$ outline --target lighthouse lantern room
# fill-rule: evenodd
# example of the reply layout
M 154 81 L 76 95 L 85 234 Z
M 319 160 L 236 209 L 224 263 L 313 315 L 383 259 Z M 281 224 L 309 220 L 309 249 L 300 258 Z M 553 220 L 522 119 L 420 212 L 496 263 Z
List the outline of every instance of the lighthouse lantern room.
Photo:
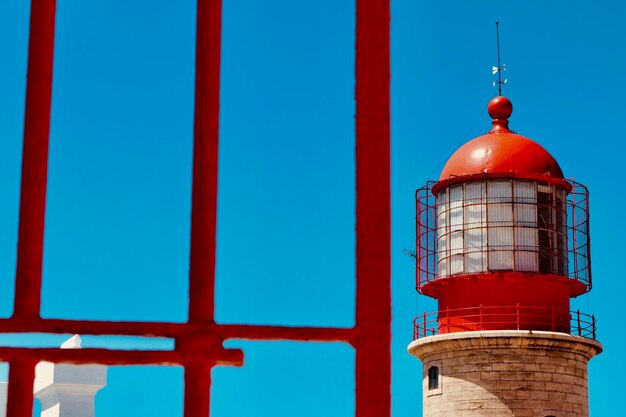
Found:
M 446 314 L 438 316 L 437 326 L 440 333 L 484 329 L 524 329 L 570 331 L 570 297 L 575 297 L 591 290 L 591 281 L 588 212 L 588 193 L 586 187 L 571 180 L 566 180 L 556 160 L 539 144 L 508 129 L 508 119 L 512 112 L 512 104 L 506 97 L 498 96 L 489 102 L 488 111 L 494 122 L 491 131 L 469 142 L 456 151 L 446 164 L 438 182 L 429 184 L 417 191 L 417 290 L 439 300 L 439 306 Z M 422 332 L 432 331 L 432 322 L 417 324 Z M 585 322 L 584 331 L 593 330 Z
M 420 293 L 438 300 L 438 311 L 417 316 L 414 322 L 414 340 L 408 351 L 424 362 L 424 416 L 482 415 L 541 416 L 587 416 L 587 361 L 602 349 L 595 339 L 595 317 L 570 310 L 570 299 L 590 291 L 592 285 L 590 256 L 588 192 L 586 186 L 565 178 L 557 161 L 539 144 L 510 130 L 509 121 L 513 108 L 511 101 L 498 95 L 487 106 L 493 125 L 489 132 L 468 142 L 455 152 L 445 166 L 438 181 L 430 183 L 416 191 L 416 287 Z

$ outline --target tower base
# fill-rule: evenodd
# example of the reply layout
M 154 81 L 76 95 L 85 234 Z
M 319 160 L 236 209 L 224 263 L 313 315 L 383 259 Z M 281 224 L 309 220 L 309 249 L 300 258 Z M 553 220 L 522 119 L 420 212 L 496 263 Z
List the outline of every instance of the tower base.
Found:
M 602 345 L 594 340 L 563 333 L 539 331 L 480 331 L 443 334 L 415 340 L 408 347 L 408 352 L 423 361 L 423 417 L 494 417 L 498 416 L 533 417 L 588 417 L 588 361 L 602 351 Z

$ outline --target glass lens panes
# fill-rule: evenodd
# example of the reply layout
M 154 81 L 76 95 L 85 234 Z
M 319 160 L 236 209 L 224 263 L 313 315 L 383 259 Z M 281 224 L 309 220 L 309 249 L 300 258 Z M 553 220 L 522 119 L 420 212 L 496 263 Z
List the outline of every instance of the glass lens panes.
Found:
M 488 230 L 489 254 L 489 270 L 494 271 L 509 270 L 513 270 L 513 238 L 512 227 L 490 227 Z
M 496 202 L 506 202 L 511 201 L 512 196 L 511 181 L 487 181 L 487 194 L 489 203 Z
M 538 272 L 537 231 L 538 230 L 526 227 L 515 227 L 515 260 L 516 270 L 524 272 Z
M 505 204 L 498 203 L 496 204 L 489 204 L 488 208 L 488 212 L 489 224 L 510 225 L 512 224 L 513 214 L 513 208 L 511 203 Z
M 449 212 L 451 231 L 458 230 L 462 228 L 463 222 L 463 186 L 450 187 L 450 199 Z
M 488 269 L 494 271 L 509 270 L 513 268 L 513 243 L 512 222 L 513 218 L 512 197 L 512 185 L 511 181 L 489 181 L 487 184 L 487 194 L 488 206 L 487 210 L 488 226 L 488 246 L 489 250 Z M 510 226 L 508 227 L 490 227 L 492 226 Z
M 473 182 L 465 185 L 465 200 L 464 215 L 465 221 L 464 234 L 465 256 L 465 273 L 472 273 L 485 271 L 487 267 L 484 252 L 487 241 L 486 234 L 486 184 L 483 182 Z
M 514 193 L 515 201 L 520 203 L 536 204 L 536 183 L 532 182 L 522 181 L 514 181 Z
M 447 242 L 448 214 L 449 209 L 447 196 L 448 194 L 448 190 L 443 190 L 437 197 L 437 236 L 438 244 L 437 242 L 438 252 L 438 272 L 439 276 L 448 276 L 447 261 L 448 256 L 447 251 L 448 247 Z
M 537 229 L 537 198 L 536 183 L 530 182 L 519 182 L 517 181 L 513 183 L 514 187 L 514 214 L 515 230 L 514 234 L 515 248 L 515 270 L 525 272 L 538 272 Z
M 454 275 L 463 272 L 463 231 L 461 230 L 450 233 L 449 237 L 450 243 L 450 256 L 449 260 L 450 264 L 450 274 Z
M 451 275 L 458 274 L 463 272 L 463 222 L 463 205 L 464 201 L 463 196 L 463 185 L 450 187 L 450 210 L 449 208 L 450 233 L 449 237 L 450 241 L 450 253 L 449 266 Z
M 516 271 L 567 275 L 568 269 L 566 191 L 552 186 L 529 181 L 496 180 L 492 181 L 478 181 L 457 185 L 441 190 L 437 197 L 437 211 L 438 275 L 442 277 L 458 274 L 504 271 Z

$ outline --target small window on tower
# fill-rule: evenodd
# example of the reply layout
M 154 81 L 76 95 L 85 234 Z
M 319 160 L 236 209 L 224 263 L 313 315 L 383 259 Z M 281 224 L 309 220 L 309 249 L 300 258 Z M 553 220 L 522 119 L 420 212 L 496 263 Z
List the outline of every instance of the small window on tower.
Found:
M 429 390 L 439 389 L 439 369 L 437 366 L 433 366 L 429 368 L 428 373 L 428 384 Z

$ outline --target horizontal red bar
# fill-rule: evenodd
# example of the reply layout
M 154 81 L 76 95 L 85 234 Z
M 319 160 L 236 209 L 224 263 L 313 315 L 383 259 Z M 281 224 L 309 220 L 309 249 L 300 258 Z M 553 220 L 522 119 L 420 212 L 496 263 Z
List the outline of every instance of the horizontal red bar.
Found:
M 88 321 L 53 319 L 26 319 L 8 318 L 0 320 L 0 333 L 41 333 L 64 334 L 137 336 L 167 337 L 172 338 L 191 336 L 217 339 L 222 341 L 228 339 L 261 340 L 287 340 L 352 343 L 354 336 L 353 328 L 299 327 L 258 325 L 185 323 L 153 322 L 126 322 Z
M 247 325 L 230 324 L 226 325 L 216 325 L 226 339 L 263 340 L 291 340 L 321 342 L 343 342 L 353 344 L 356 332 L 353 328 L 302 327 L 272 326 L 260 325 Z
M 127 365 L 184 365 L 191 362 L 198 363 L 212 363 L 216 365 L 224 365 L 239 366 L 243 365 L 243 352 L 238 349 L 225 349 L 220 347 L 215 349 L 198 351 L 191 353 L 176 351 L 150 351 L 93 349 L 89 348 L 81 349 L 35 348 L 22 348 L 0 347 L 0 361 L 9 362 L 26 359 L 59 363 L 82 364 Z

